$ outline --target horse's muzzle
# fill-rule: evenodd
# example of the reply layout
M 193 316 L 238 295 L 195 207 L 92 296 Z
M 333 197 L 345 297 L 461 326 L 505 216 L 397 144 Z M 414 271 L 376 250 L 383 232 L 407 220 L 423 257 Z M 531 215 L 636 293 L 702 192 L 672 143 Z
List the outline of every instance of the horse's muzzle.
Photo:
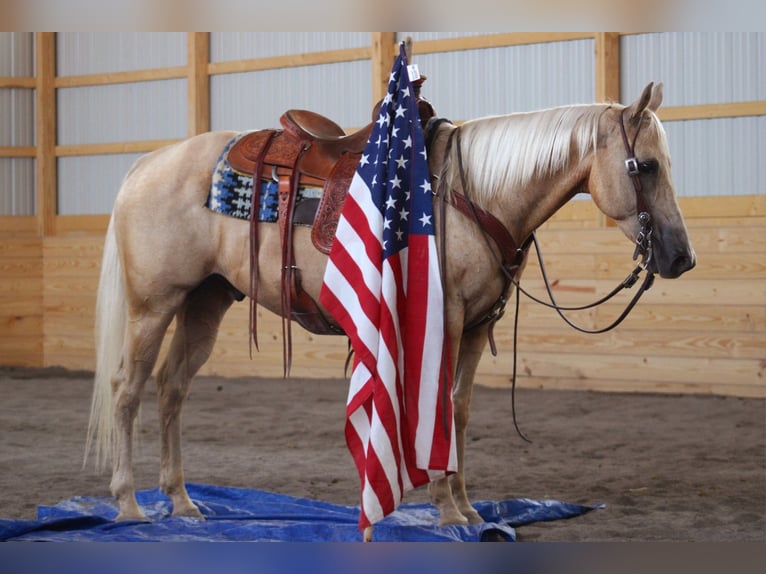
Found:
M 653 272 L 658 272 L 661 277 L 667 279 L 673 279 L 678 277 L 695 267 L 696 263 L 696 256 L 693 250 L 690 249 L 687 253 L 677 255 L 670 259 L 670 263 L 663 265 L 662 261 L 653 260 L 650 265 L 649 270 Z

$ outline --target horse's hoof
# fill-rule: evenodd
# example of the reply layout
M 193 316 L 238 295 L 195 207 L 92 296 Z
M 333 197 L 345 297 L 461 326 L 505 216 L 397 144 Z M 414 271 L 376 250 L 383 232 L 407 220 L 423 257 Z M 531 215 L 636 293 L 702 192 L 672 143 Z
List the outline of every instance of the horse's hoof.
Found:
M 145 514 L 139 510 L 138 512 L 132 511 L 131 512 L 125 511 L 121 511 L 118 515 L 115 520 L 117 522 L 133 521 L 144 522 L 149 522 Z
M 204 516 L 195 505 L 190 506 L 184 507 L 176 509 L 175 506 L 172 515 L 175 517 L 179 517 L 192 518 L 201 520 L 205 520 Z
M 447 526 L 456 525 L 461 526 L 468 525 L 469 523 L 468 519 L 459 512 L 451 513 L 443 513 L 440 519 L 439 526 Z
M 484 521 L 483 519 L 476 510 L 472 508 L 470 511 L 462 511 L 463 515 L 465 516 L 468 521 L 468 523 L 474 525 L 483 523 Z

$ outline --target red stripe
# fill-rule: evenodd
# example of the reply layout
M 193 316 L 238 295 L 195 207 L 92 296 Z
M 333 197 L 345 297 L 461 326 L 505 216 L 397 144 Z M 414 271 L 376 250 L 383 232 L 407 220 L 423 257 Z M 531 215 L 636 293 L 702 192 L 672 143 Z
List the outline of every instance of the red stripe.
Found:
M 342 216 L 346 221 L 356 232 L 362 240 L 364 244 L 367 256 L 371 262 L 381 261 L 381 257 L 382 249 L 380 241 L 371 228 L 370 222 L 354 196 L 354 189 L 349 194 L 343 208 Z M 365 193 L 369 193 L 369 189 L 365 188 L 358 192 Z

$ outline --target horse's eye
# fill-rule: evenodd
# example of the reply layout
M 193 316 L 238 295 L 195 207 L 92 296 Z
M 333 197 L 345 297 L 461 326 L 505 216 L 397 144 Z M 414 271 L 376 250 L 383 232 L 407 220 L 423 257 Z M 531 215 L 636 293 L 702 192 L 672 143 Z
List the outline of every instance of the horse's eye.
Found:
M 641 173 L 646 174 L 656 174 L 659 168 L 659 164 L 657 160 L 651 159 L 652 160 L 647 160 L 639 162 L 638 168 Z

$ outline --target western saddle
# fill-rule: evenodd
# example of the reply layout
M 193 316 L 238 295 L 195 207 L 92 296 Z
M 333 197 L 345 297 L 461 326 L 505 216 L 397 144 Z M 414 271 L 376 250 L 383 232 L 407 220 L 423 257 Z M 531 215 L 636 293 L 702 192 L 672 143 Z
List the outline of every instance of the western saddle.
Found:
M 321 312 L 317 303 L 301 287 L 300 271 L 295 265 L 293 245 L 293 225 L 307 225 L 312 227 L 311 235 L 314 246 L 323 253 L 329 254 L 348 189 L 374 124 L 347 135 L 342 128 L 329 118 L 308 110 L 290 109 L 280 117 L 281 130 L 272 129 L 251 132 L 238 140 L 229 151 L 229 163 L 236 172 L 253 176 L 254 183 L 250 217 L 250 240 L 251 286 L 250 330 L 257 347 L 257 317 L 256 308 L 258 289 L 258 210 L 260 203 L 261 181 L 276 181 L 278 185 L 278 221 L 282 248 L 281 275 L 282 291 L 283 343 L 285 375 L 289 374 L 292 358 L 290 321 L 294 320 L 310 332 L 317 334 L 343 334 L 341 328 Z M 419 86 L 426 77 L 421 77 L 415 90 L 422 126 L 435 114 L 430 102 L 419 97 Z M 321 188 L 321 197 L 298 201 L 300 188 Z M 373 111 L 373 120 L 377 118 L 380 102 Z

